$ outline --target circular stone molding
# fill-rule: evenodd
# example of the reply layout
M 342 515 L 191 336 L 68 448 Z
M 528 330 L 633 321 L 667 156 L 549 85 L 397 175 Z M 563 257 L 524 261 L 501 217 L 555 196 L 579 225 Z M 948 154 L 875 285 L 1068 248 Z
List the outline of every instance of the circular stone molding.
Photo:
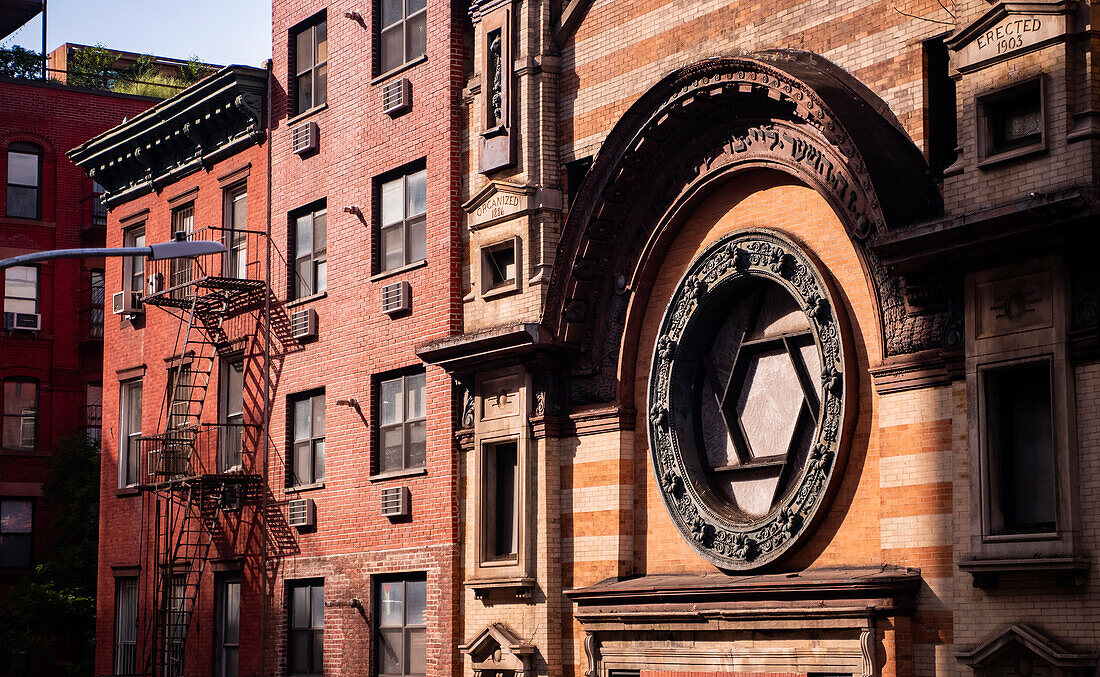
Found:
M 713 243 L 694 261 L 676 287 L 661 322 L 653 356 L 648 389 L 648 433 L 652 463 L 665 505 L 684 538 L 705 558 L 724 570 L 745 571 L 760 568 L 785 555 L 806 538 L 840 479 L 846 454 L 846 412 L 854 412 L 855 381 L 848 383 L 848 340 L 824 275 L 807 251 L 777 232 L 756 230 L 738 232 Z

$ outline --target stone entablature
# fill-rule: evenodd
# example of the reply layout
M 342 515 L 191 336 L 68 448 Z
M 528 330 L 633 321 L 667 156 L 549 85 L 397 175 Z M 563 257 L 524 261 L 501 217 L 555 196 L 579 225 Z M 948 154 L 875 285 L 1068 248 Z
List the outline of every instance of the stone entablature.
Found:
M 1069 16 L 1076 7 L 1075 2 L 1030 3 L 1004 3 L 994 6 L 979 19 L 962 30 L 948 42 L 949 49 L 954 50 L 953 67 L 961 73 L 967 73 L 1052 43 L 1066 36 L 1069 25 Z
M 264 103 L 268 74 L 266 70 L 245 66 L 228 66 L 169 100 L 70 151 L 69 157 L 105 189 L 103 201 L 109 208 L 160 188 L 210 166 L 251 145 L 261 142 L 264 136 Z

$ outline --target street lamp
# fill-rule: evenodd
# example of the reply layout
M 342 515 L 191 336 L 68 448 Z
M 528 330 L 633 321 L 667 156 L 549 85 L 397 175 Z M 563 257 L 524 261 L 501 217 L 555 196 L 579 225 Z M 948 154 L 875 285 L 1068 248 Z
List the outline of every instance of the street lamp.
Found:
M 53 250 L 22 255 L 0 260 L 0 270 L 15 266 L 41 261 L 64 258 L 102 257 L 143 256 L 148 259 L 157 260 L 194 257 L 203 255 L 224 253 L 228 250 L 224 244 L 214 241 L 196 241 L 174 240 L 169 242 L 154 244 L 144 247 L 98 248 L 84 248 Z

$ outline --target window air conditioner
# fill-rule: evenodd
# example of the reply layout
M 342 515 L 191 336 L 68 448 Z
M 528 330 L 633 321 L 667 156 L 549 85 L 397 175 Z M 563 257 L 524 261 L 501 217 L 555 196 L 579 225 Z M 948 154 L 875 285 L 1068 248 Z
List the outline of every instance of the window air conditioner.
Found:
M 315 502 L 311 499 L 295 499 L 288 502 L 288 519 L 289 525 L 300 529 L 305 528 L 311 528 L 315 526 Z
M 409 491 L 407 486 L 397 486 L 383 488 L 381 492 L 381 515 L 388 517 L 404 517 L 409 515 Z
M 318 149 L 319 128 L 316 122 L 305 122 L 292 128 L 292 151 L 300 156 Z
M 143 312 L 141 300 L 141 292 L 121 291 L 113 294 L 113 313 L 118 314 L 129 315 L 138 314 Z
M 410 285 L 406 280 L 382 287 L 382 311 L 390 315 L 409 310 L 411 306 L 411 289 Z
M 406 77 L 392 82 L 384 86 L 382 91 L 383 105 L 383 113 L 393 116 L 405 111 L 411 104 L 411 87 L 410 82 Z
M 317 312 L 313 309 L 302 309 L 292 313 L 290 322 L 292 337 L 298 340 L 312 339 L 317 337 Z
M 10 330 L 39 331 L 41 328 L 41 315 L 33 313 L 4 312 L 4 330 Z

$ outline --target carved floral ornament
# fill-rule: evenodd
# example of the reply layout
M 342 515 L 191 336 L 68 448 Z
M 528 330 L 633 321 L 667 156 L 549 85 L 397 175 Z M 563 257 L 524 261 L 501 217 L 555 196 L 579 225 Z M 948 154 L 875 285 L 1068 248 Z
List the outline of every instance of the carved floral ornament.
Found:
M 725 570 L 749 570 L 762 567 L 788 552 L 807 535 L 841 475 L 846 447 L 846 414 L 854 411 L 855 383 L 849 384 L 849 342 L 821 270 L 799 246 L 777 232 L 758 230 L 732 234 L 711 245 L 694 261 L 675 289 L 661 323 L 652 361 L 648 397 L 648 428 L 651 458 L 665 505 L 684 538 L 705 558 Z

